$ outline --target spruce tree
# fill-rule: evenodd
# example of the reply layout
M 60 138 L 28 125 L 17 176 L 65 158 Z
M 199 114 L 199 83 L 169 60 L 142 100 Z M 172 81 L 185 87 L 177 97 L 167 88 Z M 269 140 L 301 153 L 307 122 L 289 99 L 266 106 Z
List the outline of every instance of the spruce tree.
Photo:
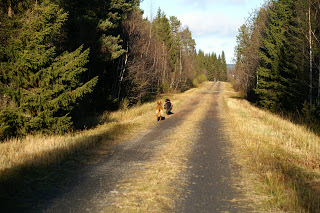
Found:
M 83 51 L 82 46 L 73 52 L 64 52 L 63 54 L 57 55 L 54 44 L 62 32 L 61 30 L 63 25 L 67 19 L 67 14 L 56 5 L 46 1 L 32 11 L 27 11 L 25 15 L 21 20 L 21 28 L 17 29 L 15 36 L 9 39 L 4 51 L 4 55 L 1 59 L 0 68 L 2 78 L 0 86 L 1 95 L 6 97 L 6 102 L 2 107 L 0 114 L 0 138 L 23 135 L 29 133 L 41 132 L 54 133 L 52 132 L 61 133 L 70 130 L 72 123 L 70 115 L 69 115 L 72 110 L 88 93 L 92 92 L 97 81 L 96 77 L 82 84 L 80 78 L 87 69 L 83 67 L 88 61 L 89 49 Z
M 217 61 L 216 67 L 217 73 L 217 80 L 221 81 L 222 77 L 222 60 L 221 55 L 219 55 Z
M 159 40 L 163 41 L 166 46 L 167 46 L 169 50 L 172 44 L 172 33 L 171 26 L 169 20 L 163 12 L 162 13 L 159 7 L 157 14 L 157 16 L 154 21 L 154 29 Z
M 258 69 L 259 77 L 258 86 L 255 91 L 259 99 L 259 104 L 272 110 L 277 110 L 281 109 L 286 110 L 294 110 L 302 102 L 299 99 L 301 91 L 299 81 L 299 76 L 302 71 L 299 68 L 299 63 L 301 59 L 299 37 L 300 36 L 297 23 L 297 17 L 295 11 L 295 0 L 279 1 L 273 1 L 273 6 L 269 8 L 269 20 L 264 37 L 260 37 L 263 44 L 260 50 L 260 55 L 262 62 L 261 66 Z
M 170 22 L 172 33 L 171 32 L 172 42 L 171 47 L 169 51 L 171 62 L 170 60 L 171 64 L 172 71 L 177 71 L 177 63 L 179 62 L 180 58 L 180 51 L 181 41 L 180 32 L 181 22 L 175 16 L 171 16 L 170 18 Z
M 227 69 L 227 65 L 224 51 L 222 51 L 221 60 L 221 72 L 220 76 L 221 74 L 220 80 L 223 81 L 227 81 L 227 74 L 228 76 Z
M 208 80 L 210 81 L 214 81 L 216 77 L 215 74 L 216 68 L 215 66 L 217 58 L 216 59 L 216 54 L 214 53 L 207 55 L 208 59 L 207 57 L 208 63 L 207 61 L 208 66 L 207 64 Z

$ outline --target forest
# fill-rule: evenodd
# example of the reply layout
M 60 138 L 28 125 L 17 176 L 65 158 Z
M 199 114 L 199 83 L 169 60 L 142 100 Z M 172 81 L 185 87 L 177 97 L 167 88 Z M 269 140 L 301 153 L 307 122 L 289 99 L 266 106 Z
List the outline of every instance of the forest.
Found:
M 121 106 L 128 107 L 150 101 L 162 93 L 175 92 L 181 92 L 198 85 L 207 80 L 227 81 L 227 66 L 224 52 L 219 55 L 196 50 L 196 43 L 188 26 L 183 26 L 176 16 L 167 17 L 160 7 L 154 18 L 150 20 L 143 18 L 143 11 L 139 8 L 140 0 L 95 0 L 91 1 L 77 0 L 8 0 L 0 2 L 0 140 L 16 137 L 21 137 L 31 134 L 61 134 L 79 129 L 88 128 L 97 124 L 92 118 L 106 111 L 116 110 Z
M 234 88 L 241 92 L 244 97 L 256 104 L 273 112 L 279 113 L 297 120 L 301 120 L 315 129 L 319 126 L 320 114 L 320 39 L 320 1 L 316 0 L 268 0 L 262 7 L 251 14 L 245 23 L 238 29 L 237 44 L 235 48 L 235 57 L 236 65 L 231 75 Z

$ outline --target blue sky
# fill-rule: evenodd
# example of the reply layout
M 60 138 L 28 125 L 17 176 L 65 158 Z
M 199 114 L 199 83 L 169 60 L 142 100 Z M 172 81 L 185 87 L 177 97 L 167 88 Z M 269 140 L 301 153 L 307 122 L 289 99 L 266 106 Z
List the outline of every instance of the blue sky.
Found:
M 140 5 L 141 9 L 145 12 L 144 17 L 155 17 L 159 6 L 169 19 L 170 16 L 175 16 L 182 22 L 182 26 L 188 26 L 192 33 L 193 38 L 196 40 L 197 50 L 201 49 L 206 53 L 210 53 L 215 52 L 216 54 L 220 54 L 225 51 L 227 63 L 233 63 L 232 59 L 234 58 L 234 48 L 236 44 L 236 37 L 238 34 L 238 29 L 245 21 L 254 10 L 260 8 L 266 0 L 144 0 Z

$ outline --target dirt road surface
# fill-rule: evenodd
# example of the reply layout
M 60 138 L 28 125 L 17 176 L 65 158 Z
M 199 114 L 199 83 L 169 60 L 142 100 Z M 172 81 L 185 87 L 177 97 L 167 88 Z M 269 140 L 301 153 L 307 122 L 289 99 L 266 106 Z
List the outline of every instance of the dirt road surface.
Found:
M 40 195 L 31 198 L 21 197 L 17 201 L 13 200 L 4 208 L 10 212 L 83 212 L 99 212 L 106 208 L 110 203 L 106 202 L 105 197 L 111 194 L 118 193 L 115 189 L 116 184 L 129 174 L 135 171 L 139 171 L 139 164 L 149 161 L 154 154 L 165 142 L 168 135 L 175 134 L 172 130 L 183 122 L 185 115 L 197 109 L 197 96 L 192 103 L 188 108 L 179 110 L 163 121 L 157 123 L 155 127 L 147 132 L 141 133 L 139 138 L 116 145 L 112 149 L 112 154 L 105 155 L 103 159 L 74 171 L 68 176 L 68 180 L 59 182 L 60 185 L 50 186 Z M 233 177 L 237 176 L 237 167 L 232 164 L 228 151 L 231 146 L 223 135 L 221 119 L 219 115 L 218 102 L 221 88 L 219 82 L 210 84 L 203 94 L 211 97 L 212 107 L 207 113 L 206 119 L 202 121 L 200 137 L 193 146 L 192 153 L 188 162 L 188 168 L 185 175 L 187 183 L 182 191 L 179 201 L 177 201 L 175 212 L 243 212 L 245 208 L 235 201 L 240 197 L 240 193 L 234 187 Z M 19 203 L 18 207 L 13 207 L 14 203 Z
M 221 91 L 220 82 L 216 89 L 207 91 L 208 95 L 212 96 L 210 101 L 212 106 L 207 113 L 206 119 L 202 122 L 200 138 L 196 142 L 188 164 L 188 168 L 189 181 L 184 193 L 182 193 L 180 209 L 179 207 L 176 212 L 200 212 L 246 212 L 250 210 L 238 201 L 241 197 L 240 192 L 235 189 L 237 187 L 233 179 L 237 174 L 238 167 L 231 161 L 229 152 L 231 148 L 230 145 L 226 139 L 222 129 L 222 119 L 219 111 L 220 107 L 218 103 L 219 97 Z

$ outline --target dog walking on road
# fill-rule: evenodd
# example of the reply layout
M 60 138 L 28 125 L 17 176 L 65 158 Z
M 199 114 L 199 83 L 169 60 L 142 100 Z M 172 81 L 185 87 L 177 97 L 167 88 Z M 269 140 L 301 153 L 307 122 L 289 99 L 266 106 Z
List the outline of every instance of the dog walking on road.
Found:
M 163 116 L 163 110 L 162 103 L 163 102 L 159 101 L 157 103 L 156 111 L 157 121 L 158 121 L 162 120 Z

